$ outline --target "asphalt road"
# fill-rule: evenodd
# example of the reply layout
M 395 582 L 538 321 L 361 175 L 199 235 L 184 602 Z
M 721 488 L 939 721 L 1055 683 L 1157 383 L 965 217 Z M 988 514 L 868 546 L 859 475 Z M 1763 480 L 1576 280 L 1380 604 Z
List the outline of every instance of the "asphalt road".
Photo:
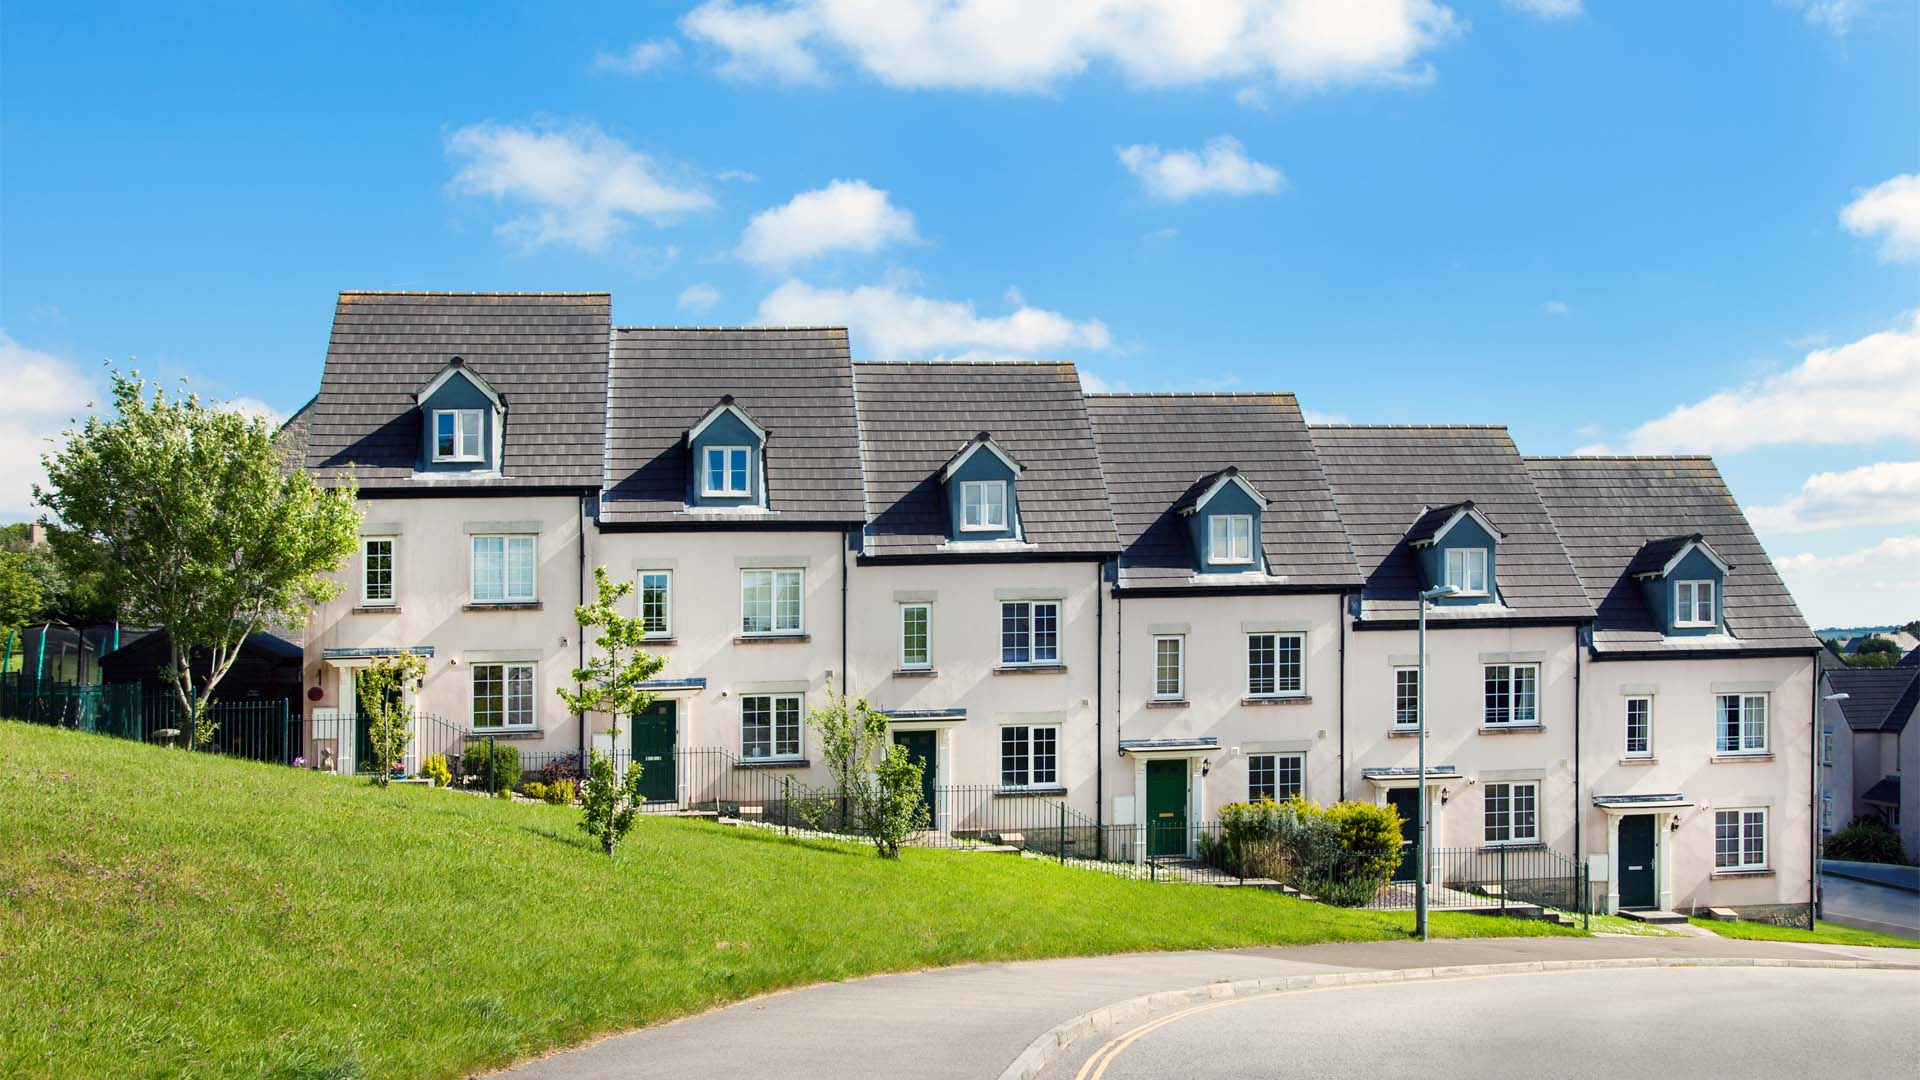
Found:
M 1920 894 L 1897 885 L 1870 882 L 1829 872 L 1822 877 L 1823 917 L 1842 924 L 1920 939 Z M 1890 881 L 1904 882 L 1912 878 L 1913 868 L 1895 867 L 1882 868 L 1861 864 L 1844 864 L 1855 868 L 1847 873 L 1885 877 Z
M 1728 1077 L 1913 1076 L 1920 1064 L 1920 973 L 1896 971 L 1759 968 L 1669 968 L 1578 971 L 1394 983 L 1231 998 L 1173 1009 L 1106 1037 L 1073 1045 L 1041 1074 L 1042 1080 L 1108 1080 L 1268 1078 L 1512 1078 L 1660 1076 L 1663 1080 Z

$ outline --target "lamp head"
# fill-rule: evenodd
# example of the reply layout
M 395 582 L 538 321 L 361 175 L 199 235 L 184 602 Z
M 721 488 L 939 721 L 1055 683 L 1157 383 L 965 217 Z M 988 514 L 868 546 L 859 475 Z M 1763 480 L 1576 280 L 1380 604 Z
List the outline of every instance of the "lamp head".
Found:
M 1419 596 L 1422 601 L 1450 597 L 1456 595 L 1459 590 L 1451 585 L 1443 585 L 1422 591 Z

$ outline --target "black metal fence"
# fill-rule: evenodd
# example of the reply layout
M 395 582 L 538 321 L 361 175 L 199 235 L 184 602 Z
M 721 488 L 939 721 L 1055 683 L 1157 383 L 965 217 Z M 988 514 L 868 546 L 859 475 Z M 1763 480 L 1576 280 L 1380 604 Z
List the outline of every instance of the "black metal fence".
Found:
M 175 695 L 138 683 L 78 684 L 37 679 L 26 673 L 0 674 L 0 716 L 32 723 L 106 735 L 133 741 L 170 745 L 257 761 L 291 764 L 302 754 L 301 717 L 286 699 L 214 701 L 207 710 L 213 729 L 212 740 L 195 746 L 187 713 Z

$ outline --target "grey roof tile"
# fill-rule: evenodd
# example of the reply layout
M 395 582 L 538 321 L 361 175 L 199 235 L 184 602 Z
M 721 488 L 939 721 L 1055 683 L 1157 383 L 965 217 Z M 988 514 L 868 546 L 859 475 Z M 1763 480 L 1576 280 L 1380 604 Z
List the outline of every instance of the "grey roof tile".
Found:
M 1309 428 L 1363 576 L 1366 618 L 1378 620 L 1410 619 L 1417 615 L 1418 569 L 1407 539 L 1411 529 L 1434 509 L 1469 501 L 1504 533 L 1496 559 L 1496 584 L 1504 609 L 1449 608 L 1448 620 L 1500 617 L 1587 619 L 1594 613 L 1509 435 L 1504 427 L 1315 425 Z
M 1261 539 L 1270 572 L 1292 585 L 1355 589 L 1362 581 L 1325 477 L 1294 395 L 1282 393 L 1251 394 L 1155 394 L 1089 395 L 1087 405 L 1121 542 L 1121 585 L 1137 587 L 1212 586 L 1219 582 L 1197 580 L 1185 525 L 1177 513 L 1226 469 L 1235 468 L 1269 503 L 1262 515 Z
M 1681 639 L 1665 639 L 1644 602 L 1641 585 L 1628 576 L 1637 556 L 1653 541 L 1684 539 L 1697 534 L 1734 568 L 1725 579 L 1723 605 L 1728 632 L 1748 648 L 1814 648 L 1819 645 L 1710 457 L 1531 457 L 1525 462 L 1596 612 L 1595 646 L 1598 651 L 1689 651 L 1699 646 Z
M 1826 671 L 1825 677 L 1833 692 L 1848 694 L 1847 699 L 1836 702 L 1851 729 L 1858 732 L 1903 731 L 1920 703 L 1920 668 L 1895 666 L 1890 668 L 1842 668 Z

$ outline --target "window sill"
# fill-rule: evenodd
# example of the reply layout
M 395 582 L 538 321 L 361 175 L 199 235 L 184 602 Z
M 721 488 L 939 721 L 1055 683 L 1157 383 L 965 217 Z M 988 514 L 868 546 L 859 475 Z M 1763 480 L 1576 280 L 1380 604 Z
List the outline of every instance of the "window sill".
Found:
M 1161 698 L 1147 700 L 1145 707 L 1151 709 L 1182 709 L 1190 707 L 1190 702 L 1184 698 Z
M 1714 870 L 1710 876 L 1715 879 L 1750 878 L 1765 878 L 1774 876 L 1774 871 L 1769 868 L 1754 868 L 1750 869 L 1734 869 Z
M 737 645 L 757 645 L 799 643 L 811 642 L 811 635 L 807 633 L 800 633 L 748 634 L 735 635 L 733 642 Z
M 994 798 L 1023 798 L 1046 797 L 1059 797 L 1067 795 L 1067 789 L 1063 786 L 1046 786 L 1044 787 L 1010 788 L 997 788 L 993 793 Z
M 1387 737 L 1392 738 L 1417 738 L 1420 734 L 1417 726 L 1404 728 L 1397 726 L 1388 730 Z
M 471 729 L 466 732 L 466 738 L 473 739 L 495 738 L 504 739 L 524 739 L 541 737 L 544 733 L 541 729 L 533 727 L 517 727 L 513 728 Z
M 1710 763 L 1731 763 L 1770 762 L 1774 760 L 1774 755 L 1770 753 L 1718 753 L 1710 758 Z
M 1527 839 L 1525 840 L 1488 841 L 1483 841 L 1482 846 L 1488 848 L 1501 848 L 1511 850 L 1517 849 L 1542 848 L 1542 842 L 1537 839 Z
M 1288 695 L 1245 695 L 1240 700 L 1241 706 L 1255 706 L 1259 707 L 1270 706 L 1303 705 L 1309 704 L 1313 701 L 1310 695 L 1302 694 L 1292 694 Z
M 1543 733 L 1547 730 L 1545 725 L 1537 723 L 1528 724 L 1482 725 L 1477 732 L 1482 735 L 1506 735 Z
M 998 675 L 1064 674 L 1067 670 L 1066 665 L 1058 663 L 1041 663 L 1043 664 L 1011 665 L 1000 665 L 993 668 L 991 673 Z
M 1643 756 L 1639 757 L 1624 757 L 1618 760 L 1621 766 L 1652 766 L 1658 764 L 1658 759 L 1650 756 Z
M 672 646 L 678 644 L 678 638 L 672 635 L 665 635 L 661 636 L 652 636 L 644 637 L 641 642 L 642 647 L 655 646 Z
M 513 611 L 538 611 L 543 609 L 543 604 L 538 601 L 511 601 L 507 602 L 470 602 L 463 605 L 463 611 L 470 612 Z
M 362 615 L 377 615 L 400 614 L 402 609 L 396 604 L 373 604 L 357 606 L 351 609 L 351 614 Z
M 810 763 L 806 758 L 781 757 L 783 758 L 743 759 L 735 762 L 732 767 L 737 770 L 800 769 L 809 767 Z
M 938 675 L 937 669 L 929 667 L 922 668 L 902 668 L 892 671 L 892 678 L 932 678 Z

